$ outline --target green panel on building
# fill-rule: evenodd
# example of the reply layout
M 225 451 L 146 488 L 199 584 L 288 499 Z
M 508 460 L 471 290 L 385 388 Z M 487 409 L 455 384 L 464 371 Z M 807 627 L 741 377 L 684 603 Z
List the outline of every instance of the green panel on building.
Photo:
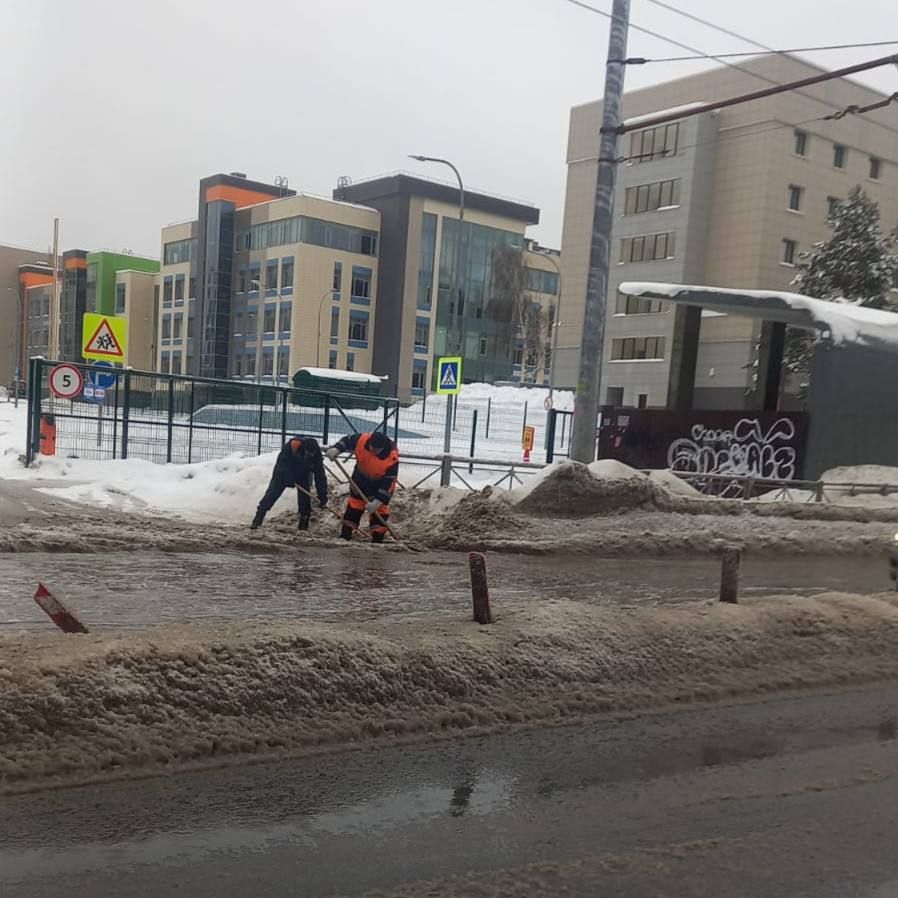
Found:
M 115 314 L 115 285 L 117 271 L 130 270 L 154 273 L 158 273 L 160 269 L 159 259 L 152 259 L 124 253 L 117 253 L 106 251 L 98 251 L 87 254 L 87 282 L 86 311 L 111 315 Z

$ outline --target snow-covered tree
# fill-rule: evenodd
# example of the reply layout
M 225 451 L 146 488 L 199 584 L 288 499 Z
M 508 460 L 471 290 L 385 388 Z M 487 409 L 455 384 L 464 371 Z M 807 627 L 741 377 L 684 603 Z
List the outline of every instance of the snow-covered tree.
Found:
M 889 290 L 898 284 L 898 257 L 895 253 L 895 235 L 881 232 L 879 206 L 858 186 L 853 189 L 847 199 L 834 205 L 828 218 L 832 233 L 829 240 L 815 244 L 812 250 L 800 254 L 798 264 L 799 272 L 791 284 L 799 293 L 830 301 L 842 301 L 879 309 L 890 306 Z M 787 332 L 784 365 L 801 379 L 802 392 L 806 387 L 815 345 L 815 338 L 806 331 L 790 328 Z

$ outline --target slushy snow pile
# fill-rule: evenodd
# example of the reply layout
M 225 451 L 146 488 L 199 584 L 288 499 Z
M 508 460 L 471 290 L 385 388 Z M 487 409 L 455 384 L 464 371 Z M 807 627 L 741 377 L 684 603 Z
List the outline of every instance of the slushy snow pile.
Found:
M 498 622 L 488 628 L 448 618 L 400 619 L 337 626 L 309 623 L 168 628 L 118 636 L 50 637 L 0 640 L 0 782 L 7 791 L 52 782 L 87 782 L 137 771 L 207 765 L 241 757 L 292 753 L 518 723 L 563 719 L 586 713 L 619 712 L 704 700 L 717 700 L 777 690 L 868 681 L 898 676 L 898 610 L 894 596 L 862 597 L 836 594 L 814 598 L 778 597 L 734 605 L 689 603 L 657 607 L 596 606 L 562 601 L 526 604 L 500 609 Z

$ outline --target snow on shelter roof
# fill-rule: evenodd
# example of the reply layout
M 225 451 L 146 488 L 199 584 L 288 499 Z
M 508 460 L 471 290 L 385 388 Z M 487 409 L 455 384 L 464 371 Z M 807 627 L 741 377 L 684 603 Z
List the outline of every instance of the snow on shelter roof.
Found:
M 296 373 L 305 372 L 314 377 L 324 378 L 332 380 L 343 380 L 351 382 L 381 383 L 388 378 L 360 372 L 349 371 L 317 367 L 303 367 Z
M 898 314 L 859 306 L 847 300 L 829 301 L 788 292 L 755 290 L 740 290 L 722 287 L 641 282 L 625 282 L 619 287 L 622 293 L 700 306 L 714 311 L 786 323 L 793 326 L 826 333 L 835 345 L 849 343 L 876 346 L 898 353 Z

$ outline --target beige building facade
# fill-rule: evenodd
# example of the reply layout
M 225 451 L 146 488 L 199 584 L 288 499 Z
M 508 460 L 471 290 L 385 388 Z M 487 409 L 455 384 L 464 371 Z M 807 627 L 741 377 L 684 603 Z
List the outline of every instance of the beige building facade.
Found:
M 827 211 L 859 184 L 880 206 L 884 232 L 893 230 L 898 219 L 898 136 L 893 107 L 826 121 L 825 116 L 854 105 L 863 106 L 886 99 L 883 95 L 843 78 L 685 119 L 663 126 L 635 130 L 621 138 L 617 189 L 600 402 L 636 406 L 682 405 L 687 392 L 695 408 L 750 408 L 760 324 L 734 316 L 688 314 L 687 310 L 620 294 L 623 281 L 656 281 L 760 289 L 789 289 L 801 253 L 829 236 Z M 567 156 L 568 172 L 562 250 L 563 293 L 555 383 L 572 387 L 576 383 L 588 269 L 601 102 L 572 109 Z M 760 89 L 771 80 L 782 83 L 818 74 L 821 69 L 789 56 L 769 56 L 742 63 L 741 70 L 722 68 L 625 94 L 623 115 L 629 120 L 690 104 L 725 99 Z M 699 347 L 694 373 L 688 364 L 696 337 Z
M 125 269 L 115 272 L 115 316 L 127 318 L 128 366 L 143 371 L 155 370 L 156 356 L 158 310 L 155 293 L 158 276 L 151 272 Z

